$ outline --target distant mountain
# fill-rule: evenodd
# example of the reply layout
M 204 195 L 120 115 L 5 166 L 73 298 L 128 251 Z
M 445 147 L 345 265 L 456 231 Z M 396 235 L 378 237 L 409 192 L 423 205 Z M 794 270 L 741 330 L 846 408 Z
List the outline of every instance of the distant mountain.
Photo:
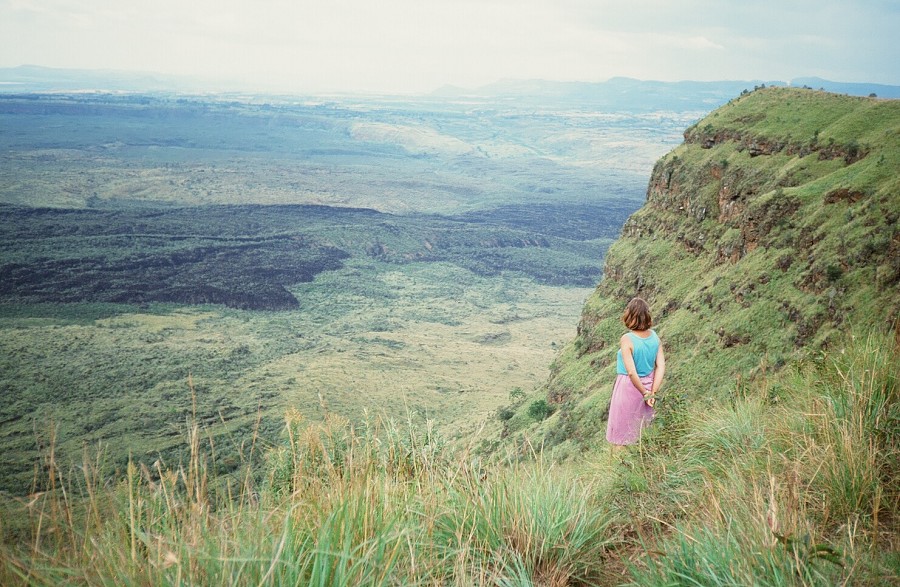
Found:
M 24 65 L 11 68 L 0 68 L 0 92 L 15 92 L 32 93 L 62 91 L 74 91 L 181 92 L 227 91 L 236 88 L 213 80 L 196 79 L 191 77 L 132 71 L 54 68 L 31 65 Z
M 775 80 L 686 81 L 670 82 L 615 77 L 603 82 L 558 82 L 542 80 L 505 80 L 470 90 L 454 87 L 446 87 L 434 92 L 431 96 L 448 98 L 473 97 L 514 100 L 521 104 L 539 104 L 548 100 L 560 101 L 614 110 L 644 111 L 671 110 L 697 110 L 708 111 L 724 104 L 744 91 L 763 86 L 808 86 L 812 88 L 858 96 L 868 96 L 873 93 L 883 98 L 900 98 L 900 86 L 834 82 L 817 78 L 800 78 L 787 82 Z
M 789 85 L 798 87 L 807 86 L 814 89 L 822 89 L 831 92 L 859 96 L 868 96 L 875 93 L 877 97 L 895 99 L 900 98 L 900 86 L 866 83 L 855 83 L 835 82 L 816 77 L 794 78 Z
M 744 91 L 761 86 L 803 86 L 851 95 L 868 96 L 873 93 L 882 98 L 900 98 L 900 86 L 876 84 L 835 82 L 813 77 L 797 78 L 789 82 L 754 80 L 688 81 L 669 82 L 616 77 L 603 82 L 564 82 L 541 80 L 503 80 L 473 89 L 449 85 L 443 86 L 426 97 L 434 99 L 476 98 L 509 101 L 528 107 L 542 107 L 550 101 L 601 109 L 637 112 L 666 110 L 706 112 L 724 104 Z M 254 89 L 238 83 L 213 79 L 130 71 L 52 68 L 32 65 L 24 65 L 12 68 L 0 68 L 0 92 L 33 93 L 61 91 L 164 92 L 182 93 L 247 92 Z

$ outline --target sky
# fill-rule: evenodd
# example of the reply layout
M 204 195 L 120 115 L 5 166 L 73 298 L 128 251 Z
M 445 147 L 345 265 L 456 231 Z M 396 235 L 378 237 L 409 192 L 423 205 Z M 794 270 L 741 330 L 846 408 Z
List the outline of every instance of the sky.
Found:
M 138 71 L 237 81 L 264 91 L 425 93 L 446 85 L 473 88 L 503 79 L 540 79 L 564 81 L 601 81 L 617 76 L 668 81 L 687 80 L 742 80 L 787 81 L 797 77 L 816 76 L 834 81 L 900 84 L 897 32 L 900 28 L 900 0 L 251 0 L 0 0 L 0 68 L 26 64 L 50 67 Z

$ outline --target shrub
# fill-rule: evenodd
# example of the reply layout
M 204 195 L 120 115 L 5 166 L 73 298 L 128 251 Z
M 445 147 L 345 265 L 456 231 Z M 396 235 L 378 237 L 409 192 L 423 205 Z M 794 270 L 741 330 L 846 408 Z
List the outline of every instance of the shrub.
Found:
M 528 414 L 533 420 L 540 421 L 546 419 L 552 412 L 551 406 L 542 398 L 531 403 L 528 408 Z
M 507 421 L 512 418 L 515 414 L 515 410 L 508 406 L 504 406 L 497 409 L 497 416 L 500 421 Z
M 829 264 L 826 268 L 826 276 L 829 282 L 834 282 L 840 279 L 843 274 L 843 269 L 838 265 Z

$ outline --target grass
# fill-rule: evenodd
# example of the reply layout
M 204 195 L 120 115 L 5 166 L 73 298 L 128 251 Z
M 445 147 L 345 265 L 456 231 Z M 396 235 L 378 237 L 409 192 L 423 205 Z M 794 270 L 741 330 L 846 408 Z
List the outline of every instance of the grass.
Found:
M 711 411 L 694 411 L 675 446 L 656 425 L 621 462 L 602 450 L 569 465 L 554 464 L 538 452 L 510 456 L 509 465 L 482 459 L 468 446 L 454 447 L 432 425 L 374 416 L 358 426 L 335 414 L 314 422 L 295 410 L 286 413 L 283 444 L 268 451 L 248 446 L 242 468 L 229 475 L 215 474 L 215 444 L 204 427 L 192 422 L 186 435 L 187 460 L 176 466 L 130 464 L 120 477 L 103 477 L 95 457 L 87 458 L 75 474 L 59 470 L 51 443 L 43 460 L 47 490 L 3 505 L 28 522 L 0 550 L 0 581 L 5 585 L 95 584 L 360 585 L 754 585 L 779 586 L 888 584 L 898 576 L 898 488 L 895 482 L 900 446 L 896 432 L 900 349 L 892 333 L 866 332 L 821 357 L 798 364 L 762 383 L 748 383 L 734 398 Z M 779 396 L 785 386 L 796 391 Z
M 55 470 L 50 457 L 48 475 L 60 483 L 21 503 L 31 523 L 19 545 L 6 545 L 0 552 L 0 580 L 5 584 L 45 585 L 67 583 L 146 585 L 160 584 L 303 585 L 523 585 L 534 580 L 560 586 L 572 580 L 595 582 L 608 540 L 609 517 L 586 480 L 533 464 L 503 469 L 480 465 L 464 453 L 450 453 L 433 430 L 379 418 L 360 430 L 338 416 L 306 426 L 296 412 L 288 415 L 286 445 L 268 455 L 265 478 L 256 481 L 246 468 L 240 476 L 213 476 L 210 447 L 202 429 L 194 423 L 189 434 L 190 459 L 179 468 L 142 467 L 130 462 L 123 478 L 112 483 L 100 480 L 99 471 L 87 462 L 81 479 L 68 477 Z
M 814 585 L 845 584 L 878 585 L 897 577 L 898 488 L 895 482 L 900 451 L 896 429 L 900 348 L 892 332 L 857 333 L 855 340 L 799 367 L 794 366 L 765 383 L 747 386 L 744 394 L 712 411 L 694 411 L 685 422 L 683 433 L 675 446 L 662 445 L 663 434 L 648 440 L 635 471 L 645 484 L 648 500 L 639 505 L 627 496 L 620 496 L 624 508 L 644 510 L 649 528 L 643 548 L 659 552 L 632 568 L 635 585 L 683 584 L 710 585 Z M 781 386 L 791 391 L 780 396 L 770 393 Z

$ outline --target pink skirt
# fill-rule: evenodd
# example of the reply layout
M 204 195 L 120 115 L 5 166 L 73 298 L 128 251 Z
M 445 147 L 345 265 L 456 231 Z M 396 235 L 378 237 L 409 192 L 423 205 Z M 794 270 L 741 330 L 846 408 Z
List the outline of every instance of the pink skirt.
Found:
M 621 445 L 635 444 L 639 440 L 642 428 L 648 425 L 655 416 L 655 410 L 646 404 L 640 392 L 632 383 L 628 376 L 619 374 L 616 379 L 610 405 L 608 424 L 606 437 L 610 443 Z M 651 390 L 653 381 L 653 372 L 649 375 L 640 378 L 645 389 Z

